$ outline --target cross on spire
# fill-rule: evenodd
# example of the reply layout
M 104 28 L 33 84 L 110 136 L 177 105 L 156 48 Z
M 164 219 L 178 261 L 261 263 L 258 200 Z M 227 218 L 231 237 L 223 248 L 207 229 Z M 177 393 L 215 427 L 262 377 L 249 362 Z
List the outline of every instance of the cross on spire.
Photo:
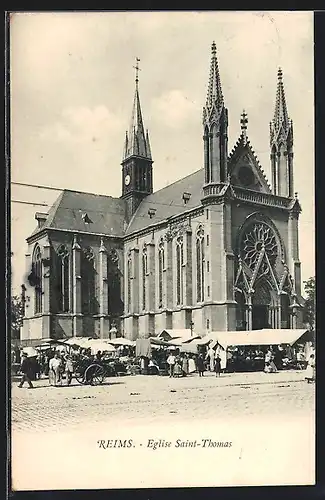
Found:
M 242 130 L 246 130 L 247 128 L 248 121 L 246 112 L 245 111 L 244 109 L 241 115 L 241 121 L 240 119 L 241 127 Z
M 244 109 L 241 115 L 240 124 L 241 124 L 242 136 L 246 142 L 247 136 L 246 134 L 248 121 L 247 115 L 245 111 Z
M 136 70 L 136 79 L 135 77 L 136 86 L 138 86 L 138 81 L 139 81 L 138 77 L 139 71 L 141 71 L 140 67 L 139 69 L 139 64 L 140 60 L 137 56 L 136 59 L 136 65 L 132 67 Z

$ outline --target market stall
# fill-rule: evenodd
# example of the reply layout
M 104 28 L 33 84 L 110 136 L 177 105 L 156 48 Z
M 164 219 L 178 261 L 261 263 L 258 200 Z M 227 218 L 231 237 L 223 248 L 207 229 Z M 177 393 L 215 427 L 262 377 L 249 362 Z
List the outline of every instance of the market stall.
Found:
M 294 358 L 294 351 L 293 347 L 306 333 L 307 329 L 264 329 L 262 330 L 238 331 L 231 331 L 211 332 L 206 338 L 196 341 L 201 345 L 207 345 L 217 350 L 222 357 L 226 356 L 227 371 L 259 371 L 264 369 L 265 354 L 268 348 L 272 347 L 274 351 L 275 361 L 278 368 L 282 368 L 284 359 L 289 360 Z

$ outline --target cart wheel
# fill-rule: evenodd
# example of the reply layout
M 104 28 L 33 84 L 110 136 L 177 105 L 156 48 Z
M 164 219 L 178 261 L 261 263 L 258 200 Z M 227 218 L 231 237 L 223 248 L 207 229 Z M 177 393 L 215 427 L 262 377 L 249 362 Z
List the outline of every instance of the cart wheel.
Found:
M 76 379 L 78 383 L 82 384 L 85 383 L 84 380 L 84 374 L 80 371 L 76 371 L 75 374 L 75 379 Z
M 103 367 L 96 365 L 90 365 L 86 370 L 84 376 L 86 383 L 90 383 L 92 385 L 99 385 L 103 383 L 104 377 L 104 371 Z

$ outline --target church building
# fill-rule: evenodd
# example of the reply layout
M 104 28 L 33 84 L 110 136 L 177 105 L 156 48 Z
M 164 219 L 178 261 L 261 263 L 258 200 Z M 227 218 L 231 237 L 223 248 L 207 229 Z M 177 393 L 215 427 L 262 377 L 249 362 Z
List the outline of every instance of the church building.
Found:
M 164 329 L 191 329 L 201 336 L 210 331 L 245 330 L 268 328 L 300 328 L 302 319 L 301 275 L 298 240 L 298 224 L 301 207 L 294 191 L 293 124 L 288 115 L 282 71 L 278 69 L 274 114 L 270 126 L 271 186 L 268 181 L 249 141 L 247 130 L 247 115 L 242 112 L 240 135 L 232 150 L 228 152 L 228 112 L 222 89 L 215 44 L 213 42 L 208 86 L 202 121 L 202 164 L 197 171 L 153 193 L 153 185 L 154 167 L 148 132 L 144 129 L 137 77 L 130 128 L 126 134 L 121 176 L 121 196 L 117 198 L 69 190 L 64 190 L 47 213 L 36 213 L 37 227 L 27 239 L 26 298 L 22 339 L 63 338 L 74 336 L 95 336 L 106 339 L 114 332 L 130 339 L 157 335 Z

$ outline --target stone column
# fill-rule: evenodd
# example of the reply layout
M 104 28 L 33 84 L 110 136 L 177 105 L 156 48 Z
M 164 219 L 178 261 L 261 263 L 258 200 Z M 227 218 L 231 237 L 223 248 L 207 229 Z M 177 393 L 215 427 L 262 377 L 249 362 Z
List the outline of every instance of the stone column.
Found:
M 294 282 L 294 289 L 296 294 L 301 295 L 301 273 L 299 257 L 299 240 L 298 225 L 299 215 L 298 211 L 294 211 L 289 213 L 288 228 L 288 262 L 290 273 L 293 278 Z
M 72 250 L 73 274 L 72 280 L 73 288 L 73 336 L 82 336 L 82 320 L 81 297 L 81 248 L 77 240 L 77 236 L 74 235 Z
M 104 338 L 105 334 L 105 317 L 107 317 L 109 313 L 108 308 L 108 273 L 107 264 L 108 266 L 107 257 L 107 251 L 104 244 L 104 240 L 102 237 L 99 252 L 99 307 L 100 329 L 100 338 Z
M 156 286 L 155 279 L 155 244 L 153 240 L 147 244 L 148 272 L 147 286 L 148 290 L 147 301 L 148 307 L 148 311 L 155 311 L 155 295 L 156 291 L 155 286 Z
M 248 295 L 247 304 L 247 330 L 252 330 L 252 299 L 251 295 Z
M 280 327 L 281 329 L 281 307 L 278 303 L 275 308 L 275 328 L 279 329 Z M 280 300 L 280 297 L 278 297 L 278 300 Z

